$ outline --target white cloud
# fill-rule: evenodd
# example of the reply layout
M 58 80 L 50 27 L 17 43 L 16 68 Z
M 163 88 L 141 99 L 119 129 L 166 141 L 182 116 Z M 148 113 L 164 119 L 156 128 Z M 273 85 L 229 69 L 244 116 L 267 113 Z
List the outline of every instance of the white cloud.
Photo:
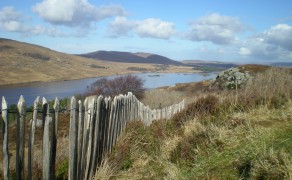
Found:
M 99 21 L 106 18 L 116 16 L 124 16 L 126 13 L 122 7 L 118 5 L 110 5 L 97 7 L 91 4 L 85 0 L 43 0 L 42 2 L 37 4 L 32 8 L 35 13 L 38 14 L 41 18 L 50 23 L 59 25 L 76 26 L 88 26 L 95 22 Z
M 287 50 L 292 50 L 292 26 L 290 26 L 286 24 L 279 24 L 272 27 L 268 30 L 263 33 L 263 37 L 267 43 L 279 46 Z
M 1 9 L 0 10 L 0 29 L 5 31 L 12 32 L 26 32 L 28 29 L 28 27 L 23 23 L 24 19 L 22 14 L 14 9 L 14 7 L 10 7 L 4 7 Z
M 244 47 L 241 47 L 239 51 L 239 54 L 245 56 L 247 56 L 251 54 L 251 52 L 248 48 Z
M 136 32 L 139 36 L 144 37 L 149 37 L 163 39 L 169 39 L 175 32 L 174 24 L 170 22 L 166 22 L 159 19 L 154 18 L 150 18 L 139 22 L 137 27 L 135 29 Z
M 45 35 L 53 37 L 60 37 L 69 36 L 68 32 L 67 34 L 59 30 L 55 27 L 48 27 L 41 25 L 34 25 L 30 24 L 30 17 L 29 17 L 18 11 L 13 7 L 5 7 L 1 9 L 0 10 L 0 30 L 8 32 L 15 32 L 20 34 L 24 36 L 41 35 Z
M 234 17 L 227 16 L 221 15 L 217 13 L 212 13 L 212 14 L 199 18 L 190 24 L 190 29 L 186 34 L 186 38 L 193 41 L 209 41 L 215 44 L 231 44 L 235 42 L 237 38 L 236 38 L 235 34 L 243 31 L 243 26 L 238 18 Z
M 245 56 L 249 56 L 258 59 L 267 61 L 280 60 L 287 61 L 291 61 L 292 39 L 292 26 L 290 26 L 286 24 L 279 24 L 274 26 L 260 34 L 255 37 L 250 38 L 244 42 L 240 48 L 238 53 L 241 55 Z
M 141 37 L 145 37 L 161 39 L 167 39 L 171 38 L 171 36 L 175 34 L 175 28 L 174 23 L 163 21 L 159 19 L 155 18 L 149 18 L 144 20 L 136 21 L 131 21 L 124 17 L 116 17 L 114 21 L 109 24 L 109 32 L 112 37 L 117 37 L 122 36 L 129 35 L 130 32 L 136 33 L 137 35 Z
M 14 7 L 9 6 L 7 7 L 3 7 L 0 11 L 0 21 L 15 20 L 19 19 L 21 16 L 22 15 L 13 8 Z
M 109 32 L 111 37 L 127 36 L 131 30 L 132 31 L 137 25 L 137 22 L 135 21 L 131 21 L 129 20 L 125 17 L 116 17 L 113 22 L 112 21 L 109 25 Z
M 29 34 L 32 35 L 47 35 L 53 37 L 65 37 L 69 35 L 67 34 L 66 34 L 54 27 L 50 27 L 50 28 L 39 25 L 37 25 L 30 29 Z

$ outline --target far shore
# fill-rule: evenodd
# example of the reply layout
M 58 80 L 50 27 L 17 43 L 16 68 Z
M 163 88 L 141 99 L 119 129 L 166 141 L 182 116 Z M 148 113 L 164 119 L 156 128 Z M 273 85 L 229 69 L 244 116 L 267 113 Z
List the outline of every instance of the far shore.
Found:
M 9 83 L 6 83 L 8 80 L 6 79 L 10 79 L 9 77 L 5 77 L 6 81 L 1 81 L 1 77 L 0 80 L 0 88 L 3 87 L 19 86 L 23 85 L 32 84 L 42 83 L 55 82 L 65 81 L 78 80 L 90 78 L 105 77 L 122 75 L 131 74 L 153 73 L 203 73 L 203 71 L 196 70 L 184 68 L 180 68 L 176 69 L 177 68 L 171 68 L 171 69 L 159 71 L 142 71 L 144 72 L 134 71 L 130 72 L 128 71 L 116 73 L 112 72 L 109 72 L 105 74 L 100 75 L 84 76 L 80 77 L 62 78 L 43 79 L 39 80 L 29 79 L 13 79 L 9 80 L 9 81 Z

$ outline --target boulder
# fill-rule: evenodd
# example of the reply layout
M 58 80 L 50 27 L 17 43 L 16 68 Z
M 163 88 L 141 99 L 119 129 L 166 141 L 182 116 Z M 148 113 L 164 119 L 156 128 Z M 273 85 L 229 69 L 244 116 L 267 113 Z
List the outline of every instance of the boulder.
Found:
M 249 80 L 253 77 L 252 74 L 247 71 L 243 71 L 238 68 L 239 67 L 235 67 L 226 70 L 219 73 L 214 81 L 212 81 L 211 86 L 214 87 L 214 86 L 217 87 L 221 88 L 234 89 L 239 88 Z

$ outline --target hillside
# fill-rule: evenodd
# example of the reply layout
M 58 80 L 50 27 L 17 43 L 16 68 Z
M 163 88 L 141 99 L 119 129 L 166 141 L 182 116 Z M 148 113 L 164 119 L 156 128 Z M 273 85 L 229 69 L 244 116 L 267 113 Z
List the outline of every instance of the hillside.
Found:
M 183 63 L 176 61 L 170 59 L 166 57 L 154 54 L 145 53 L 141 52 L 135 53 L 126 52 L 112 51 L 98 51 L 94 52 L 85 54 L 81 54 L 78 56 L 90 58 L 98 60 L 103 60 L 112 62 L 116 62 L 135 63 L 150 63 L 168 65 L 184 65 Z
M 129 63 L 111 62 L 103 60 L 95 60 L 83 57 L 57 52 L 47 48 L 35 45 L 17 41 L 1 38 L 0 39 L 0 85 L 3 85 L 32 82 L 39 82 L 56 81 L 78 79 L 90 77 L 104 76 L 133 73 L 146 72 L 196 72 L 189 67 L 183 66 L 167 65 L 163 66 L 149 63 L 143 63 L 139 64 L 135 63 Z
M 124 134 L 119 140 L 113 152 L 108 154 L 102 165 L 97 170 L 95 179 L 126 179 L 130 177 L 134 179 L 291 179 L 292 175 L 292 130 L 292 97 L 291 70 L 271 67 L 256 73 L 253 79 L 239 89 L 235 90 L 216 90 L 210 89 L 203 83 L 191 84 L 186 99 L 190 102 L 185 110 L 175 115 L 172 119 L 154 121 L 150 126 L 146 126 L 140 121 L 133 121 L 128 124 Z M 174 91 L 182 93 L 189 88 L 180 86 Z M 157 96 L 151 95 L 152 101 L 157 101 Z M 169 99 L 165 95 L 158 100 Z M 251 71 L 257 66 L 249 66 Z M 173 91 L 169 97 L 173 97 Z

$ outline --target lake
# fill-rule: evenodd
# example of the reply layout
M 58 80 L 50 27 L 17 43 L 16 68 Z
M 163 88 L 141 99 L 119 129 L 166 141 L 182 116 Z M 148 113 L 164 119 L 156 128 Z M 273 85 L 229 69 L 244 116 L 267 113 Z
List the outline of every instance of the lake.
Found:
M 0 97 L 5 96 L 6 100 L 9 104 L 17 104 L 19 98 L 22 94 L 28 105 L 32 105 L 34 100 L 37 96 L 44 97 L 48 100 L 52 100 L 56 97 L 61 98 L 74 96 L 72 95 L 77 94 L 82 94 L 86 92 L 86 88 L 92 83 L 101 77 L 97 77 L 95 78 L 89 78 L 76 80 L 64 81 L 49 82 L 35 83 L 27 83 L 14 85 L 4 86 L 0 86 Z M 212 79 L 216 77 L 217 73 L 163 73 L 145 73 L 141 74 L 135 74 L 144 80 L 144 88 L 151 89 L 164 86 L 171 86 L 177 83 L 198 82 L 203 80 Z M 117 76 L 110 76 L 105 78 L 111 79 Z

